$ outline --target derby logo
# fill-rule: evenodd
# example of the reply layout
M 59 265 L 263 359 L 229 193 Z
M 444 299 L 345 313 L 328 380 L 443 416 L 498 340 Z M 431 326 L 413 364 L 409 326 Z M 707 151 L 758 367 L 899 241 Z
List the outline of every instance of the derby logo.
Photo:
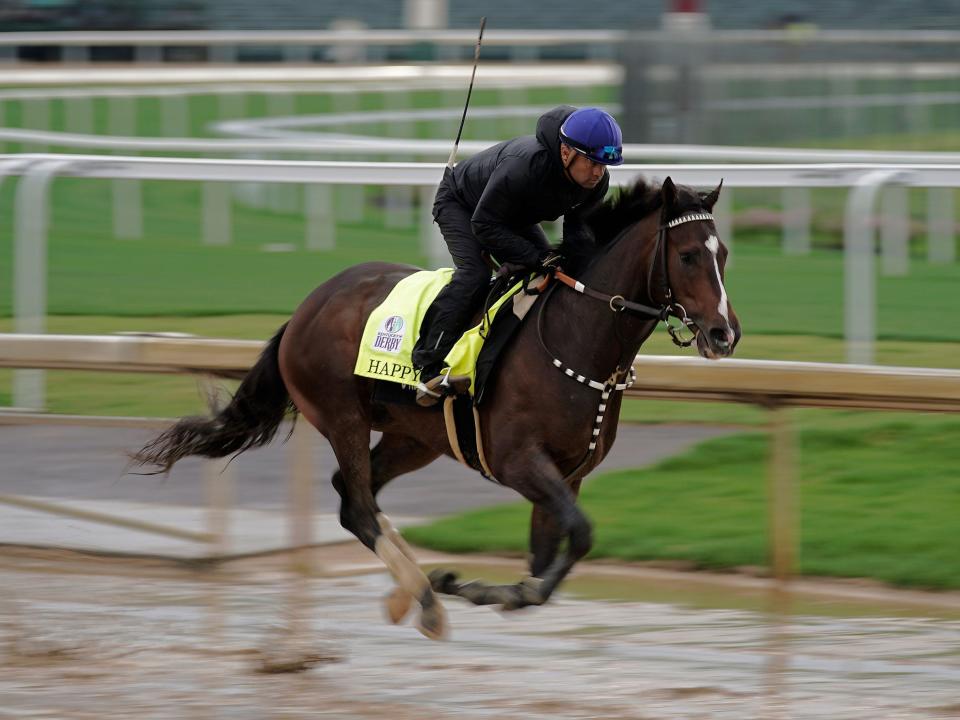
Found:
M 383 351 L 395 354 L 399 353 L 404 334 L 405 321 L 399 316 L 390 316 L 383 321 L 377 333 L 374 341 L 371 347 L 375 350 Z
M 399 333 L 404 326 L 404 320 L 399 316 L 391 316 L 384 321 L 383 326 L 383 330 L 388 333 Z

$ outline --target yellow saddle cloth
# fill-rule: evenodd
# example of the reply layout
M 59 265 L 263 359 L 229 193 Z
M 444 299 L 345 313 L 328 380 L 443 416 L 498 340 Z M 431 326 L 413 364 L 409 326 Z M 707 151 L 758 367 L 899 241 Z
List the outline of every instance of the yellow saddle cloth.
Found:
M 444 268 L 436 271 L 419 271 L 400 281 L 381 304 L 369 316 L 361 341 L 354 373 L 360 376 L 415 386 L 419 381 L 419 372 L 414 369 L 411 358 L 424 316 L 431 303 L 452 278 L 453 269 Z M 520 287 L 519 283 L 494 304 L 481 323 L 469 329 L 458 341 L 445 358 L 445 363 L 454 375 L 466 375 L 471 378 L 471 393 L 475 383 L 476 362 L 489 326 L 487 318 L 492 319 L 501 305 L 509 299 Z

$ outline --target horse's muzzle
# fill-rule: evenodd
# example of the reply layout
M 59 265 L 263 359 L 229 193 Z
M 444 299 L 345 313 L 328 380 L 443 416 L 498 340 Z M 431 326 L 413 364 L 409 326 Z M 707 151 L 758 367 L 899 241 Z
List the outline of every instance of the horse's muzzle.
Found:
M 705 330 L 698 325 L 696 342 L 698 350 L 701 356 L 710 359 L 719 359 L 732 355 L 740 336 L 739 332 L 727 325 L 717 326 Z

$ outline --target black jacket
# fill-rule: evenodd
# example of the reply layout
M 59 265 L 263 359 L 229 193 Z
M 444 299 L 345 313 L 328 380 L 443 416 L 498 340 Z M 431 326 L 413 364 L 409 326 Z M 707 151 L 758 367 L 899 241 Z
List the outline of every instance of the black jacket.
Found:
M 602 179 L 594 189 L 583 188 L 567 178 L 560 157 L 559 129 L 563 121 L 576 109 L 570 106 L 559 106 L 539 117 L 535 136 L 524 136 L 495 145 L 457 164 L 443 179 L 459 202 L 472 211 L 472 228 L 475 236 L 499 261 L 534 265 L 547 242 L 538 223 L 564 216 L 563 237 L 565 243 L 593 243 L 592 235 L 582 220 L 582 214 L 603 200 L 609 185 L 609 174 L 605 171 Z M 523 236 L 532 233 L 543 239 L 539 247 Z

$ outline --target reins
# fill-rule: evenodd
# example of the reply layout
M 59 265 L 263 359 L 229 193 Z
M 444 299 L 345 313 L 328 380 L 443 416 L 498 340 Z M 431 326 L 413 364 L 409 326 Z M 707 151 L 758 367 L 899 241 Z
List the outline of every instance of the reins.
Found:
M 668 230 L 688 222 L 713 221 L 713 216 L 707 212 L 688 213 L 667 222 L 662 221 L 664 210 L 661 208 L 661 219 L 648 273 L 647 294 L 652 302 L 656 302 L 653 297 L 654 271 L 658 264 L 661 268 L 661 289 L 665 302 L 656 307 L 626 300 L 623 295 L 609 295 L 590 288 L 559 270 L 554 273 L 554 278 L 574 290 L 586 296 L 607 303 L 612 312 L 628 311 L 638 315 L 654 318 L 663 322 L 674 343 L 680 347 L 688 347 L 694 342 L 695 335 L 687 340 L 680 337 L 681 328 L 669 324 L 669 316 L 675 317 L 688 329 L 694 327 L 694 322 L 688 315 L 683 305 L 674 300 L 670 282 L 667 252 Z M 617 243 L 627 233 L 623 233 L 613 244 Z

